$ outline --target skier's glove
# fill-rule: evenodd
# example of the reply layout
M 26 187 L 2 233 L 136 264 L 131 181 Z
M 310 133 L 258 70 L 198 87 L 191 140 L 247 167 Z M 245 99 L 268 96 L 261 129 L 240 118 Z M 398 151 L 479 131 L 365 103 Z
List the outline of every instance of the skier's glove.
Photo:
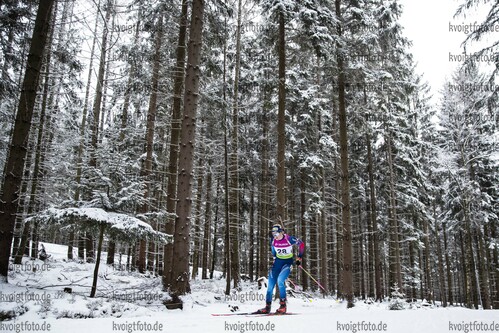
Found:
M 295 266 L 300 266 L 301 264 L 301 259 L 297 259 L 295 263 L 297 265 Z

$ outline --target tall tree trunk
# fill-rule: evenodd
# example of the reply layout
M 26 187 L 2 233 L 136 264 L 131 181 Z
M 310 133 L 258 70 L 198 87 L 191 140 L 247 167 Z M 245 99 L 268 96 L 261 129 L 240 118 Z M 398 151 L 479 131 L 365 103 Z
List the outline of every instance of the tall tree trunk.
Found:
M 52 16 L 47 44 L 47 47 L 44 51 L 45 57 L 45 67 L 44 65 L 45 78 L 43 86 L 43 93 L 39 117 L 36 139 L 33 139 L 35 143 L 33 148 L 33 152 L 35 156 L 33 171 L 31 179 L 31 188 L 27 205 L 28 205 L 27 214 L 32 214 L 35 208 L 35 201 L 40 173 L 40 157 L 42 149 L 42 141 L 44 130 L 44 123 L 46 119 L 46 112 L 50 87 L 53 81 L 50 77 L 51 69 L 51 48 L 53 39 L 55 22 L 57 15 L 57 4 L 55 4 Z M 29 255 L 29 247 L 27 247 L 31 225 L 25 222 L 22 234 L 18 251 L 13 253 L 15 256 L 14 264 L 21 264 L 23 255 L 25 253 Z M 31 154 L 29 154 L 28 159 L 25 164 L 25 174 L 29 175 L 29 169 L 31 166 Z M 20 196 L 20 201 L 19 210 L 23 210 L 24 196 Z
M 178 177 L 177 204 L 176 208 L 177 216 L 175 223 L 174 244 L 173 254 L 174 260 L 172 274 L 173 272 L 172 286 L 171 290 L 174 295 L 182 295 L 190 292 L 189 275 L 189 254 L 191 207 L 192 181 L 193 176 L 192 172 L 196 134 L 196 118 L 199 94 L 200 65 L 202 44 L 203 16 L 204 12 L 204 0 L 193 0 L 192 9 L 186 78 L 185 83 L 184 106 L 184 113 L 182 121 L 179 157 L 179 172 Z
M 208 277 L 207 273 L 208 267 L 208 261 L 209 253 L 210 249 L 209 238 L 211 234 L 211 226 L 212 214 L 211 210 L 212 190 L 212 180 L 211 161 L 209 161 L 208 166 L 206 190 L 205 220 L 204 226 L 203 237 L 202 262 L 202 279 L 207 279 Z
M 308 239 L 308 235 L 310 234 L 309 229 L 311 229 L 307 226 L 306 211 L 306 176 L 305 169 L 300 170 L 300 222 L 302 239 L 307 245 L 311 243 Z M 301 280 L 302 286 L 304 290 L 309 290 L 309 278 L 305 271 L 306 270 L 301 270 Z M 309 256 L 310 260 L 306 260 L 302 264 L 304 268 L 308 268 L 308 262 L 310 261 L 310 265 L 312 265 L 312 259 L 310 255 Z
M 478 261 L 480 284 L 480 294 L 482 302 L 482 306 L 484 310 L 492 309 L 492 304 L 490 294 L 490 285 L 488 267 L 487 257 L 486 250 L 484 244 L 484 236 L 480 229 L 482 227 L 478 226 L 476 230 L 475 237 L 478 243 Z
M 401 293 L 403 293 L 402 285 L 400 252 L 398 219 L 396 209 L 395 175 L 393 169 L 393 158 L 391 136 L 390 130 L 387 128 L 387 138 L 386 136 L 388 170 L 389 182 L 389 208 L 388 210 L 390 230 L 390 265 L 389 272 L 390 270 L 389 281 L 390 288 L 395 288 Z
M 442 303 L 442 307 L 447 307 L 447 298 L 445 284 L 444 263 L 443 265 L 444 260 L 442 250 L 440 232 L 440 223 L 438 222 L 438 218 L 436 210 L 436 204 L 437 203 L 433 202 L 433 215 L 435 223 L 434 234 L 434 238 L 436 243 L 437 249 L 438 265 L 438 269 L 439 279 L 438 277 L 439 284 L 440 296 Z
M 137 64 L 136 61 L 129 61 L 129 71 L 127 83 L 125 91 L 124 98 L 123 106 L 121 116 L 121 122 L 119 140 L 119 146 L 121 152 L 125 149 L 125 138 L 126 138 L 128 122 L 130 117 L 128 112 L 130 105 L 130 100 L 135 86 L 134 82 Z M 134 44 L 137 45 L 138 43 L 140 26 L 141 22 L 141 10 L 139 9 L 138 15 L 139 17 L 137 21 L 136 26 L 134 38 Z
M 425 298 L 432 304 L 434 300 L 433 295 L 433 284 L 431 272 L 430 248 L 429 238 L 430 234 L 427 218 L 422 221 L 423 225 L 423 242 L 425 247 L 424 252 L 424 262 L 425 278 L 426 284 L 425 282 L 426 293 Z
M 343 246 L 342 221 L 340 218 L 335 218 L 335 242 L 336 264 L 335 269 L 337 297 L 338 299 L 343 298 L 343 285 L 342 280 L 343 258 L 342 250 Z M 341 196 L 339 162 L 339 158 L 334 158 L 334 190 L 335 194 L 334 215 L 338 217 L 341 215 Z M 333 96 L 333 112 L 332 116 L 333 120 L 332 125 L 335 141 L 339 146 L 339 132 L 338 127 L 339 111 L 337 106 L 336 108 L 336 98 Z
M 447 231 L 446 224 L 444 221 L 442 229 L 444 244 L 445 260 L 447 283 L 448 300 L 451 307 L 453 304 L 453 286 L 452 279 L 451 266 L 449 256 L 449 250 L 447 242 Z
M 254 273 L 255 267 L 254 263 L 255 257 L 255 247 L 254 245 L 255 241 L 254 237 L 255 233 L 255 197 L 254 188 L 255 186 L 253 177 L 251 181 L 250 198 L 250 213 L 249 219 L 250 217 L 249 236 L 249 277 L 250 281 L 254 281 Z
M 85 142 L 86 128 L 87 116 L 89 104 L 90 87 L 93 68 L 93 62 L 95 51 L 95 47 L 97 40 L 97 35 L 94 35 L 90 57 L 90 61 L 87 81 L 84 101 L 83 105 L 82 122 L 80 128 L 80 138 L 77 156 L 76 167 L 76 187 L 74 197 L 74 201 L 77 203 L 80 199 L 80 187 L 82 174 L 83 160 L 83 154 Z M 84 258 L 84 232 L 78 232 L 78 258 L 83 261 Z M 70 243 L 68 247 L 68 258 L 70 261 L 73 257 L 72 253 L 73 251 L 71 241 L 74 237 L 75 230 L 71 230 L 70 233 Z M 98 20 L 95 21 L 94 31 L 97 31 L 97 24 Z M 100 11 L 100 0 L 97 5 Z
M 492 250 L 492 263 L 490 271 L 491 271 L 491 280 L 493 281 L 493 285 L 490 289 L 494 291 L 493 300 L 494 298 L 493 305 L 494 309 L 499 309 L 499 250 L 496 245 Z M 490 239 L 496 239 L 497 235 L 497 227 L 495 223 L 490 226 Z
M 228 122 L 227 118 L 228 114 L 227 107 L 227 97 L 226 93 L 227 79 L 227 42 L 225 37 L 223 52 L 223 106 L 223 110 L 224 146 L 224 210 L 225 214 L 224 218 L 225 222 L 224 235 L 224 274 L 226 281 L 225 295 L 230 295 L 231 275 L 231 249 L 232 245 L 231 240 L 230 218 L 229 189 L 229 156 L 228 149 L 229 151 L 228 142 Z M 227 22 L 227 18 L 225 18 L 224 26 L 226 33 L 228 29 Z
M 471 281 L 470 272 L 470 267 L 467 259 L 465 247 L 466 247 L 465 242 L 462 231 L 459 231 L 459 238 L 461 257 L 461 264 L 463 267 L 462 275 L 463 277 L 463 284 L 464 302 L 466 307 L 470 308 L 473 301 Z
M 358 229 L 358 237 L 359 241 L 358 245 L 358 249 L 360 261 L 360 265 L 358 269 L 353 271 L 360 271 L 360 280 L 358 276 L 357 277 L 361 285 L 360 290 L 361 299 L 365 299 L 366 293 L 365 284 L 369 282 L 369 274 L 366 279 L 365 271 L 364 254 L 363 248 L 364 250 L 364 231 L 363 220 L 362 215 L 361 200 L 358 200 L 358 211 L 357 215 L 359 231 Z
M 150 209 L 150 205 L 153 177 L 153 169 L 152 171 L 155 124 L 157 112 L 157 103 L 158 93 L 161 52 L 162 41 L 163 37 L 163 14 L 160 14 L 160 16 L 157 30 L 156 28 L 155 45 L 152 79 L 151 84 L 151 93 L 149 101 L 149 106 L 147 114 L 146 137 L 146 156 L 141 168 L 141 174 L 142 178 L 145 182 L 144 202 L 141 206 L 139 210 L 140 213 L 147 213 Z M 138 269 L 140 273 L 145 273 L 146 269 L 153 270 L 153 262 L 149 262 L 146 268 L 146 247 L 147 242 L 144 240 L 140 240 L 139 249 Z
M 112 4 L 110 0 L 108 0 L 106 4 L 106 13 L 101 43 L 101 50 L 99 62 L 99 66 L 96 89 L 96 93 L 93 106 L 93 117 L 91 125 L 91 147 L 90 156 L 88 164 L 91 169 L 97 169 L 97 155 L 99 132 L 99 122 L 101 111 L 102 99 L 103 95 L 104 81 L 106 62 L 108 32 L 108 24 L 112 10 Z M 94 243 L 92 234 L 87 231 L 86 238 L 87 262 L 94 262 Z
M 263 93 L 262 122 L 262 144 L 261 177 L 260 184 L 261 192 L 259 220 L 259 235 L 258 239 L 259 249 L 259 258 L 258 277 L 267 276 L 269 252 L 268 232 L 269 226 L 268 227 L 269 215 L 269 183 L 270 179 L 269 164 L 269 128 L 268 130 L 269 124 L 268 112 L 270 109 L 270 96 L 265 86 Z
M 285 79 L 286 61 L 285 27 L 284 11 L 281 10 L 278 15 L 279 25 L 279 33 L 278 48 L 279 64 L 278 75 L 279 79 L 278 92 L 278 103 L 277 146 L 277 215 L 283 222 L 286 221 L 286 173 L 285 156 L 286 132 L 285 125 L 286 121 L 285 114 L 285 100 L 286 96 L 285 91 L 286 83 Z
M 173 101 L 171 121 L 170 150 L 169 154 L 167 194 L 167 208 L 168 217 L 165 226 L 165 233 L 173 235 L 175 231 L 175 215 L 177 201 L 176 199 L 178 174 L 179 148 L 181 118 L 182 94 L 184 82 L 185 70 L 186 41 L 188 6 L 187 0 L 182 0 L 181 13 L 179 25 L 179 29 L 178 42 L 176 52 L 176 61 L 174 74 Z M 163 290 L 167 290 L 173 282 L 173 250 L 174 244 L 165 244 L 164 251 Z
M 345 83 L 345 66 L 343 60 L 342 47 L 339 42 L 337 45 L 338 80 L 339 120 L 339 135 L 340 149 L 341 171 L 341 180 L 342 224 L 343 245 L 342 249 L 343 253 L 343 268 L 342 272 L 343 292 L 347 301 L 347 309 L 354 306 L 353 300 L 352 257 L 352 244 L 350 200 L 350 193 L 348 157 L 348 142 L 346 112 Z M 339 22 L 337 29 L 339 38 L 342 38 L 342 29 L 341 0 L 335 0 L 336 15 Z
M 327 208 L 323 207 L 320 216 L 319 245 L 320 262 L 321 272 L 321 278 L 322 284 L 325 290 L 321 290 L 325 296 L 328 292 L 328 283 L 327 285 L 328 277 L 328 267 L 327 244 L 327 232 L 326 209 Z M 321 170 L 321 182 L 322 196 L 323 206 L 327 202 L 325 187 L 325 172 L 323 167 Z
M 309 269 L 312 276 L 316 277 L 318 272 L 318 235 L 317 230 L 318 226 L 317 219 L 317 214 L 312 212 L 309 222 L 310 220 L 308 231 L 309 229 L 309 239 L 307 243 L 308 254 L 307 256 Z M 311 289 L 315 290 L 318 288 L 317 284 L 313 283 Z
M 466 246 L 466 250 L 465 254 L 467 258 L 467 271 L 469 275 L 471 282 L 471 293 L 473 301 L 473 305 L 475 309 L 479 309 L 479 299 L 480 301 L 479 292 L 479 285 L 477 277 L 477 267 L 475 263 L 473 244 L 473 238 L 471 226 L 471 221 L 469 215 L 469 200 L 465 197 L 463 200 L 463 207 L 465 228 Z
M 194 247 L 192 251 L 192 278 L 193 280 L 197 277 L 198 273 L 200 257 L 199 253 L 201 249 L 201 227 L 200 229 L 201 221 L 201 211 L 203 186 L 204 174 L 204 157 L 205 153 L 204 151 L 203 142 L 200 142 L 201 150 L 200 157 L 198 163 L 197 189 L 196 194 L 197 197 L 196 202 L 196 207 L 194 211 L 196 215 L 193 222 L 193 226 L 194 232 L 192 233 L 194 237 Z M 204 138 L 204 134 L 200 134 L 202 141 Z
M 99 234 L 97 250 L 97 256 L 96 263 L 94 268 L 93 279 L 90 296 L 92 298 L 94 298 L 96 293 L 97 288 L 98 272 L 100 264 L 101 253 L 105 227 L 105 224 L 101 224 L 99 230 Z
M 213 240 L 212 245 L 213 243 L 213 249 L 212 247 L 213 252 L 212 255 L 211 260 L 210 279 L 213 279 L 215 267 L 215 265 L 217 258 L 217 245 L 218 233 L 217 235 L 218 229 L 218 220 L 219 202 L 218 198 L 220 198 L 220 186 L 218 178 L 217 181 L 216 187 L 217 189 L 215 203 L 215 217 L 214 221 Z
M 238 10 L 236 34 L 236 50 L 234 86 L 234 91 L 232 117 L 232 133 L 231 140 L 232 142 L 230 160 L 230 169 L 229 218 L 231 245 L 230 249 L 231 255 L 231 277 L 233 281 L 233 288 L 239 288 L 240 280 L 239 228 L 239 174 L 238 170 L 239 166 L 238 156 L 239 144 L 239 137 L 238 133 L 239 129 L 239 122 L 238 120 L 239 114 L 238 110 L 239 106 L 239 87 L 240 69 L 241 47 L 241 36 L 242 2 L 238 0 Z
M 23 213 L 18 212 L 16 219 L 15 236 L 13 242 L 13 255 L 16 255 L 14 264 L 20 263 L 24 254 L 29 256 L 29 247 L 25 246 L 29 237 L 31 225 L 28 223 L 23 223 L 24 210 L 26 212 L 26 207 L 29 203 L 28 196 L 28 186 L 30 182 L 31 171 L 32 157 L 35 152 L 35 148 L 36 144 L 31 137 L 34 133 L 29 134 L 29 142 L 25 165 L 24 166 L 24 175 L 20 193 L 18 209 L 23 208 Z M 18 259 L 19 255 L 21 259 Z
M 374 263 L 375 286 L 376 294 L 375 300 L 381 302 L 383 299 L 382 276 L 379 243 L 380 237 L 377 222 L 377 213 L 376 196 L 374 178 L 374 169 L 370 134 L 366 133 L 368 161 L 369 187 L 369 199 L 370 205 L 369 224 L 372 231 L 373 251 L 373 256 L 371 259 Z
M 7 283 L 8 268 L 14 229 L 20 188 L 22 184 L 22 176 L 27 150 L 28 140 L 36 97 L 36 92 L 38 85 L 43 54 L 47 41 L 52 9 L 54 2 L 53 0 L 47 0 L 40 2 L 37 13 L 32 40 L 28 57 L 27 66 L 21 92 L 20 100 L 15 120 L 9 151 L 8 157 L 5 164 L 4 179 L 0 204 L 0 245 L 0 278 Z

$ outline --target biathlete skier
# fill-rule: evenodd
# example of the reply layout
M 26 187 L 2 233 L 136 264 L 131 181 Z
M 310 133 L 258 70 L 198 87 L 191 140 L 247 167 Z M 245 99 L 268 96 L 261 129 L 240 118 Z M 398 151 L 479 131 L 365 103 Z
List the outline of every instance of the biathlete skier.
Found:
M 266 306 L 255 313 L 264 314 L 270 313 L 274 287 L 278 284 L 280 300 L 280 307 L 276 310 L 276 314 L 282 314 L 286 313 L 286 290 L 285 281 L 288 277 L 291 271 L 291 268 L 294 262 L 297 266 L 301 265 L 301 261 L 305 248 L 305 244 L 299 239 L 293 236 L 287 235 L 281 225 L 277 224 L 272 227 L 271 231 L 272 237 L 270 241 L 271 249 L 274 260 L 268 279 L 268 287 L 266 297 Z M 295 261 L 292 249 L 295 244 L 298 248 L 298 257 Z

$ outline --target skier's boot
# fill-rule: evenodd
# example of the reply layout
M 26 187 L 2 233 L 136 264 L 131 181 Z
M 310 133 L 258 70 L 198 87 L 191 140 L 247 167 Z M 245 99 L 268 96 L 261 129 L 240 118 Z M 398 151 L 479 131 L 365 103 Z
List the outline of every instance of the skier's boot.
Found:
M 271 302 L 266 302 L 266 304 L 265 308 L 260 309 L 255 312 L 257 314 L 266 314 L 270 313 L 271 307 Z
M 286 299 L 284 298 L 285 299 L 280 299 L 280 307 L 276 310 L 276 314 L 285 314 L 287 310 L 286 305 Z

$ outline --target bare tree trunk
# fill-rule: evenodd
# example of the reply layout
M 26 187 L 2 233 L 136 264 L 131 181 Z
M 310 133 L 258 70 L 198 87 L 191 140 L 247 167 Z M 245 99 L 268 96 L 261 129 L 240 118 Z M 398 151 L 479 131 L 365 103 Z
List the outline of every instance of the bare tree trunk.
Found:
M 37 191 L 39 177 L 41 173 L 40 170 L 40 157 L 42 149 L 42 142 L 44 130 L 44 123 L 46 119 L 46 112 L 50 86 L 53 80 L 50 78 L 51 68 L 51 48 L 53 39 L 55 22 L 57 15 L 57 3 L 54 8 L 50 25 L 49 35 L 47 43 L 47 47 L 44 51 L 45 57 L 45 78 L 43 86 L 43 91 L 42 102 L 41 104 L 36 139 L 33 139 L 35 143 L 33 148 L 33 152 L 35 156 L 31 184 L 31 188 L 28 203 L 27 215 L 33 213 L 35 206 L 35 198 Z M 29 247 L 27 247 L 30 230 L 32 226 L 25 222 L 22 234 L 18 251 L 13 253 L 15 256 L 14 264 L 21 264 L 23 255 L 25 253 L 29 255 Z M 25 174 L 29 174 L 29 169 L 31 166 L 31 154 L 29 154 L 28 159 L 25 164 Z M 23 210 L 24 196 L 20 196 L 20 201 L 19 210 Z
M 438 277 L 439 284 L 440 296 L 442 303 L 442 307 L 447 307 L 447 298 L 445 284 L 445 277 L 443 264 L 444 258 L 443 258 L 441 242 L 440 231 L 440 224 L 438 221 L 438 217 L 436 211 L 436 204 L 434 201 L 433 206 L 433 214 L 435 223 L 434 232 L 434 238 L 436 243 L 437 249 L 438 263 L 438 267 L 439 279 Z
M 469 202 L 466 196 L 463 200 L 464 222 L 465 223 L 466 251 L 465 253 L 469 267 L 467 267 L 467 271 L 471 280 L 471 293 L 473 301 L 474 308 L 477 309 L 479 308 L 479 286 L 476 274 L 477 268 L 475 262 L 473 244 L 472 238 L 473 238 L 471 226 L 471 222 L 469 216 Z
M 326 208 L 323 206 L 320 216 L 319 244 L 320 263 L 321 271 L 321 279 L 323 286 L 325 290 L 320 289 L 324 296 L 328 293 L 328 284 L 326 283 L 328 280 L 328 267 L 327 244 Z M 324 204 L 327 202 L 325 187 L 325 173 L 323 167 L 321 170 L 321 180 L 322 196 L 322 200 Z
M 285 20 L 283 11 L 281 10 L 278 15 L 279 23 L 279 42 L 278 40 L 279 71 L 278 69 L 279 76 L 278 111 L 277 136 L 278 137 L 277 148 L 277 215 L 283 222 L 286 221 L 286 209 L 287 205 L 286 200 L 286 171 L 285 158 L 286 132 L 285 125 L 286 121 L 285 114 L 285 100 L 286 96 L 285 91 L 286 83 L 285 79 L 286 61 L 285 25 Z
M 387 129 L 387 156 L 389 183 L 389 207 L 388 211 L 389 215 L 390 235 L 390 269 L 389 282 L 390 288 L 398 288 L 399 292 L 403 293 L 402 284 L 400 252 L 398 218 L 397 219 L 396 205 L 395 177 L 393 169 L 393 159 L 391 137 L 390 129 Z
M 214 272 L 215 268 L 215 264 L 217 259 L 217 240 L 218 234 L 217 236 L 218 228 L 218 219 L 219 203 L 218 198 L 220 198 L 220 186 L 218 178 L 217 181 L 216 187 L 217 189 L 215 203 L 215 214 L 214 225 L 213 236 L 213 240 L 212 244 L 213 244 L 211 262 L 210 279 L 213 279 Z
M 463 277 L 463 282 L 464 302 L 467 308 L 471 308 L 473 300 L 472 291 L 471 280 L 469 266 L 466 254 L 465 247 L 465 242 L 462 231 L 459 231 L 459 239 L 461 254 L 461 264 L 463 267 L 462 275 Z
M 335 268 L 337 297 L 338 299 L 343 298 L 343 284 L 342 280 L 343 258 L 342 249 L 343 245 L 342 221 L 339 217 L 341 214 L 341 206 L 340 208 L 341 199 L 340 172 L 338 168 L 339 162 L 339 158 L 334 158 L 334 185 L 335 199 L 334 208 L 335 210 L 334 215 L 338 217 L 335 219 L 335 235 L 336 243 L 335 241 L 336 264 Z M 333 134 L 335 138 L 335 142 L 339 145 L 339 135 L 338 124 L 339 114 L 338 107 L 336 107 L 335 99 L 333 96 L 333 116 L 332 114 L 333 122 L 332 126 L 333 128 Z
M 480 284 L 480 294 L 482 302 L 482 306 L 484 310 L 492 309 L 492 304 L 490 294 L 490 287 L 488 267 L 487 256 L 484 244 L 484 236 L 481 231 L 479 226 L 477 226 L 476 233 L 475 237 L 478 243 L 478 261 Z
M 134 82 L 136 70 L 137 63 L 133 61 L 129 61 L 129 66 L 130 70 L 125 91 L 124 98 L 123 107 L 121 115 L 121 125 L 119 139 L 119 143 L 120 151 L 123 151 L 125 146 L 124 143 L 126 136 L 127 129 L 129 118 L 129 114 L 128 110 L 130 105 L 130 100 L 132 93 L 134 86 L 135 88 Z M 137 21 L 136 26 L 134 40 L 134 45 L 138 44 L 139 33 L 139 29 L 141 20 L 141 10 L 139 9 L 138 15 L 139 17 Z
M 339 75 L 338 73 L 339 127 L 340 158 L 341 162 L 341 190 L 343 237 L 343 268 L 342 272 L 343 292 L 347 301 L 347 309 L 354 306 L 353 300 L 352 257 L 352 239 L 350 215 L 350 193 L 348 157 L 348 141 L 346 113 L 345 84 L 345 67 L 343 62 L 342 47 L 338 42 L 337 58 Z M 341 9 L 341 0 L 335 0 L 336 15 L 339 21 L 342 22 Z M 339 38 L 342 38 L 342 28 L 340 22 L 337 28 Z
M 318 235 L 317 230 L 318 226 L 317 219 L 317 214 L 313 213 L 311 216 L 308 231 L 309 229 L 309 241 L 307 242 L 308 254 L 307 256 L 309 269 L 312 276 L 316 277 L 318 272 Z M 317 284 L 313 283 L 311 287 L 312 290 L 316 290 L 318 288 Z
M 360 265 L 357 271 L 360 271 L 360 279 L 357 275 L 358 282 L 361 284 L 360 289 L 360 295 L 364 300 L 366 295 L 365 282 L 369 282 L 368 275 L 366 280 L 365 272 L 364 253 L 363 248 L 364 250 L 364 235 L 363 222 L 361 205 L 361 201 L 358 200 L 358 229 L 359 227 L 358 234 L 358 250 L 360 261 Z
M 200 157 L 198 163 L 197 192 L 196 193 L 197 198 L 196 201 L 196 207 L 194 211 L 196 215 L 194 219 L 193 226 L 194 232 L 192 233 L 194 237 L 194 247 L 192 251 L 192 278 L 193 280 L 197 277 L 198 273 L 200 257 L 199 253 L 201 249 L 201 233 L 200 229 L 201 219 L 201 210 L 203 186 L 204 174 L 204 151 L 203 142 L 200 142 L 201 150 Z M 201 141 L 203 141 L 205 135 L 201 134 Z
M 152 89 L 149 101 L 149 106 L 147 115 L 146 136 L 145 140 L 146 142 L 146 156 L 141 168 L 141 175 L 146 183 L 144 195 L 144 201 L 139 210 L 140 213 L 147 213 L 150 209 L 150 204 L 152 188 L 153 174 L 152 166 L 153 158 L 154 136 L 157 111 L 157 101 L 158 95 L 159 77 L 162 40 L 163 38 L 163 14 L 160 14 L 158 25 L 155 38 L 155 49 L 151 87 Z M 153 271 L 153 258 L 150 258 L 146 268 L 146 249 L 147 243 L 145 240 L 141 240 L 139 246 L 138 269 L 140 273 L 145 273 L 146 269 Z
M 224 234 L 224 274 L 226 281 L 225 295 L 230 295 L 231 273 L 231 247 L 232 247 L 230 231 L 230 222 L 229 185 L 229 170 L 228 141 L 227 107 L 226 84 L 227 86 L 227 43 L 225 39 L 223 51 L 223 111 L 224 119 L 223 117 L 224 131 L 224 200 L 225 223 Z M 227 31 L 227 18 L 225 18 L 225 31 Z
M 201 56 L 204 4 L 204 0 L 193 0 L 189 42 L 187 68 L 185 84 L 184 107 L 184 113 L 182 121 L 182 125 L 179 156 L 179 168 L 176 212 L 177 216 L 175 223 L 174 243 L 173 256 L 175 258 L 172 271 L 173 275 L 171 291 L 173 295 L 182 295 L 190 292 L 189 275 L 190 221 L 191 217 L 191 208 L 192 180 L 193 176 L 192 172 L 196 133 L 196 121 L 199 93 L 200 64 Z
M 242 5 L 241 0 L 238 0 L 238 10 L 236 34 L 236 42 L 234 90 L 232 120 L 232 143 L 230 160 L 229 201 L 229 216 L 230 236 L 231 246 L 230 250 L 231 254 L 230 264 L 231 270 L 231 277 L 233 281 L 233 287 L 238 288 L 240 281 L 239 227 L 239 174 L 238 170 L 239 164 L 238 156 L 239 144 L 239 137 L 238 133 L 239 129 L 239 124 L 238 120 L 239 114 L 238 110 L 239 106 L 239 85 L 240 69 L 241 47 L 241 27 Z
M 258 239 L 259 247 L 259 258 L 258 277 L 267 276 L 268 264 L 268 249 L 269 247 L 268 237 L 269 205 L 269 183 L 270 179 L 269 164 L 269 141 L 268 137 L 269 133 L 268 127 L 269 127 L 268 111 L 270 102 L 268 93 L 266 87 L 264 87 L 262 122 L 262 150 L 261 175 L 260 186 L 261 190 L 259 227 L 259 235 Z
M 451 266 L 449 258 L 449 251 L 447 241 L 446 223 L 444 221 L 443 224 L 442 230 L 444 242 L 445 262 L 446 270 L 447 282 L 448 300 L 450 305 L 452 306 L 453 304 L 453 286 L 452 279 Z
M 26 245 L 29 237 L 31 226 L 29 223 L 23 223 L 23 217 L 26 210 L 26 206 L 29 205 L 28 194 L 28 186 L 30 182 L 29 179 L 31 175 L 31 166 L 33 158 L 32 157 L 35 152 L 36 142 L 30 137 L 35 135 L 32 130 L 28 140 L 30 141 L 28 148 L 27 155 L 24 167 L 24 175 L 20 193 L 18 209 L 21 210 L 21 206 L 23 208 L 22 213 L 18 212 L 16 219 L 16 223 L 15 234 L 13 242 L 13 255 L 15 255 L 15 259 L 14 264 L 20 264 L 22 260 L 22 255 L 29 255 L 29 249 Z
M 98 272 L 100 264 L 101 253 L 104 234 L 105 224 L 101 224 L 100 226 L 98 243 L 97 250 L 97 256 L 96 263 L 94 268 L 93 279 L 90 296 L 92 298 L 94 298 L 96 293 L 97 288 Z
M 80 139 L 76 164 L 76 187 L 74 197 L 74 201 L 77 202 L 80 200 L 80 188 L 82 173 L 83 157 L 83 153 L 85 141 L 86 126 L 88 109 L 91 79 L 93 70 L 93 62 L 95 51 L 95 47 L 97 40 L 97 35 L 94 35 L 90 57 L 90 61 L 87 82 L 85 96 L 83 105 L 82 122 L 80 128 Z M 84 233 L 80 232 L 78 235 L 78 258 L 82 261 L 84 258 L 84 247 L 85 249 Z M 73 251 L 71 241 L 74 237 L 75 230 L 70 231 L 70 243 L 68 247 L 68 258 L 70 261 L 73 257 L 72 252 Z M 95 21 L 94 31 L 97 31 L 97 24 L 98 20 Z M 100 0 L 97 5 L 100 11 Z
M 188 6 L 187 0 L 182 0 L 181 15 L 180 17 L 178 42 L 176 52 L 176 61 L 174 75 L 173 101 L 171 121 L 170 149 L 169 156 L 167 194 L 167 212 L 169 215 L 165 224 L 165 233 L 173 235 L 175 231 L 175 220 L 174 216 L 176 209 L 177 199 L 176 195 L 177 191 L 179 152 L 179 145 L 181 125 L 182 90 L 183 90 L 185 71 L 185 65 L 187 24 Z M 167 290 L 173 282 L 173 244 L 166 244 L 164 250 L 163 290 Z
M 368 132 L 366 135 L 368 159 L 369 187 L 369 197 L 370 207 L 369 224 L 372 231 L 373 249 L 373 256 L 371 259 L 374 263 L 375 286 L 376 294 L 375 300 L 381 302 L 383 299 L 382 276 L 379 243 L 380 237 L 377 222 L 377 213 L 376 196 L 374 180 L 374 168 L 372 155 L 371 140 L 370 135 Z
M 0 278 L 7 283 L 8 268 L 14 229 L 20 188 L 22 184 L 22 177 L 27 150 L 28 140 L 36 97 L 36 92 L 38 85 L 43 53 L 47 42 L 52 9 L 54 2 L 53 0 L 41 1 L 38 8 L 32 40 L 28 57 L 26 73 L 25 74 L 20 99 L 13 130 L 8 157 L 5 164 L 5 175 L 0 203 L 0 219 L 2 222 L 0 225 Z
M 212 189 L 212 181 L 211 160 L 208 163 L 208 171 L 206 189 L 205 219 L 203 237 L 202 263 L 202 279 L 207 279 L 208 277 L 207 273 L 208 267 L 208 261 L 209 253 L 210 249 L 209 238 L 211 234 L 211 225 L 212 215 L 211 211 Z
M 424 259 L 425 265 L 424 263 L 425 277 L 426 282 L 425 284 L 426 290 L 426 294 L 425 296 L 429 303 L 434 303 L 433 290 L 433 286 L 431 272 L 430 248 L 429 238 L 430 234 L 427 218 L 422 221 L 423 225 L 423 242 L 425 247 L 424 252 Z
M 254 240 L 255 228 L 255 204 L 254 181 L 253 177 L 251 182 L 250 197 L 250 215 L 249 238 L 249 277 L 250 281 L 254 281 L 254 273 L 255 267 L 254 263 L 255 255 L 254 251 L 255 247 L 254 245 L 255 239 Z
M 303 241 L 307 244 L 309 244 L 312 242 L 308 240 L 307 235 L 309 235 L 309 229 L 311 229 L 307 226 L 306 213 L 306 182 L 305 178 L 306 178 L 305 170 L 303 168 L 300 172 L 300 219 L 301 233 Z M 304 269 L 301 272 L 301 280 L 302 286 L 304 290 L 308 290 L 310 288 L 309 283 L 309 278 Z M 304 268 L 308 268 L 308 263 L 309 261 L 311 266 L 312 262 L 312 258 L 311 255 L 307 255 L 310 259 L 303 262 L 302 264 Z M 310 250 L 307 251 L 310 252 Z
M 111 14 L 112 8 L 112 4 L 110 0 L 108 0 L 106 4 L 106 13 L 101 44 L 101 49 L 97 82 L 96 89 L 96 93 L 93 106 L 93 117 L 91 125 L 91 130 L 92 134 L 91 139 L 91 148 L 89 162 L 88 164 L 91 169 L 97 168 L 97 153 L 99 133 L 99 121 L 101 110 L 104 82 L 107 49 L 108 29 L 108 24 Z M 94 252 L 93 237 L 89 231 L 86 235 L 87 262 L 94 262 Z
M 491 262 L 492 262 L 490 270 L 491 272 L 491 279 L 493 283 L 490 290 L 494 290 L 492 297 L 494 299 L 493 304 L 493 309 L 499 309 L 499 251 L 497 246 L 492 249 L 492 258 Z M 493 224 L 490 227 L 490 239 L 496 239 L 497 235 L 497 226 Z

